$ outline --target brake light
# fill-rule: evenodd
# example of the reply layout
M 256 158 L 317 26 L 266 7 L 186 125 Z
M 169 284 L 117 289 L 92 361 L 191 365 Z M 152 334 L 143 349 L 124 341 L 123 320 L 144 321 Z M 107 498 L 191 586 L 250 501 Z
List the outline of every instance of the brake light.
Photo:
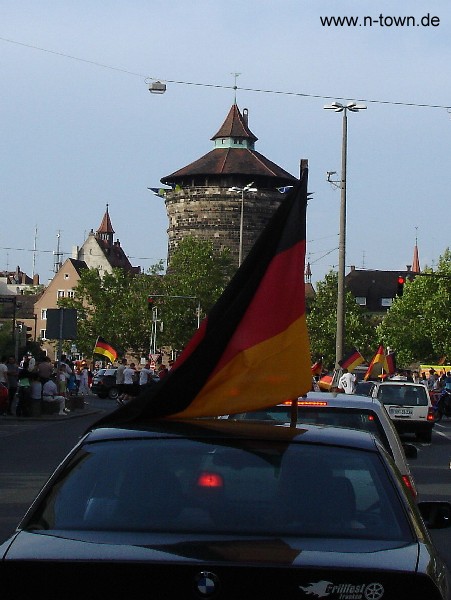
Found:
M 434 421 L 435 419 L 434 411 L 432 407 L 429 407 L 427 417 L 427 421 Z
M 311 400 L 298 400 L 298 406 L 326 406 L 328 405 L 327 401 Z M 291 406 L 292 402 L 288 400 L 283 402 L 283 405 L 287 406 Z
M 375 420 L 374 415 L 370 415 L 372 414 L 368 415 L 368 419 L 369 421 L 373 421 Z
M 216 488 L 223 487 L 223 479 L 221 475 L 217 473 L 211 472 L 202 472 L 199 476 L 197 480 L 197 486 L 205 488 Z
M 412 495 L 415 500 L 417 496 L 417 492 L 412 480 L 410 476 L 406 475 L 403 475 L 402 478 L 404 484 L 408 490 Z

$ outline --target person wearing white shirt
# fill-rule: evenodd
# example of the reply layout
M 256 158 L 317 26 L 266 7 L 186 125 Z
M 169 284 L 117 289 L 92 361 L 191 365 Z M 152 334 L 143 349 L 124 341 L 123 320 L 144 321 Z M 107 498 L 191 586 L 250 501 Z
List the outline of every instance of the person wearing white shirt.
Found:
M 58 395 L 58 391 L 56 383 L 51 379 L 43 384 L 42 391 L 42 398 L 43 402 L 59 402 L 59 415 L 66 415 L 65 406 L 66 397 Z
M 344 371 L 338 382 L 340 388 L 344 390 L 345 394 L 351 394 L 355 393 L 355 376 L 346 369 Z

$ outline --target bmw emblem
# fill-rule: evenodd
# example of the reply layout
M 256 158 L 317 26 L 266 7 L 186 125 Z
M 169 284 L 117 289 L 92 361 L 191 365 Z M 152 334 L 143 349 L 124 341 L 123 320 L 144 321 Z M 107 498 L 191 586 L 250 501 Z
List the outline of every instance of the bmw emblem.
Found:
M 195 580 L 196 588 L 198 592 L 202 597 L 207 598 L 211 596 L 216 593 L 219 587 L 219 580 L 217 576 L 213 573 L 208 571 L 202 571 L 196 575 Z

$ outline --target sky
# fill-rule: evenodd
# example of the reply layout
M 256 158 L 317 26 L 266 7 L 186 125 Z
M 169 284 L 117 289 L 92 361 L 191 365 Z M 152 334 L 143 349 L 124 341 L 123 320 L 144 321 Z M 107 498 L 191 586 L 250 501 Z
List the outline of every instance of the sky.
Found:
M 214 148 L 211 139 L 223 122 L 235 98 L 240 110 L 249 109 L 249 127 L 258 138 L 255 149 L 296 177 L 301 159 L 308 158 L 310 198 L 307 211 L 307 255 L 314 284 L 338 266 L 340 190 L 327 181 L 327 172 L 341 173 L 342 113 L 322 109 L 326 104 L 356 100 L 368 107 L 356 114 L 348 111 L 346 267 L 402 271 L 411 263 L 417 240 L 421 268 L 434 267 L 449 244 L 449 186 L 451 130 L 451 3 L 447 0 L 397 2 L 381 0 L 198 0 L 189 3 L 178 0 L 2 0 L 0 7 L 0 269 L 39 274 L 41 284 L 52 278 L 56 251 L 64 260 L 71 256 L 73 247 L 82 245 L 90 230 L 98 230 L 107 205 L 115 234 L 133 265 L 145 270 L 167 256 L 167 220 L 164 202 L 147 189 L 160 186 L 160 179 L 193 162 Z M 359 17 L 358 26 L 323 26 L 322 17 Z M 168 86 L 165 95 L 149 94 L 148 81 L 161 80 Z M 415 26 L 394 26 L 394 18 L 415 17 Z M 373 17 L 373 26 L 361 25 L 364 17 Z

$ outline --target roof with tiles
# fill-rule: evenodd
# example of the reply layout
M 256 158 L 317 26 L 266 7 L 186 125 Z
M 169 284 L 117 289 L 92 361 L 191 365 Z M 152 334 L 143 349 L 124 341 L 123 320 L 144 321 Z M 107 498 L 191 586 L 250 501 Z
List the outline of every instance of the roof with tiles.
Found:
M 292 184 L 298 179 L 254 149 L 254 142 L 258 139 L 251 131 L 248 126 L 246 108 L 243 115 L 235 103 L 231 108 L 224 122 L 216 134 L 211 138 L 215 143 L 215 148 L 195 161 L 167 176 L 160 180 L 163 184 L 172 185 L 182 183 L 184 179 L 193 178 L 201 179 L 208 177 L 210 181 L 215 176 L 243 176 L 255 178 L 260 178 L 273 181 L 274 186 Z M 225 147 L 220 147 L 222 141 Z

